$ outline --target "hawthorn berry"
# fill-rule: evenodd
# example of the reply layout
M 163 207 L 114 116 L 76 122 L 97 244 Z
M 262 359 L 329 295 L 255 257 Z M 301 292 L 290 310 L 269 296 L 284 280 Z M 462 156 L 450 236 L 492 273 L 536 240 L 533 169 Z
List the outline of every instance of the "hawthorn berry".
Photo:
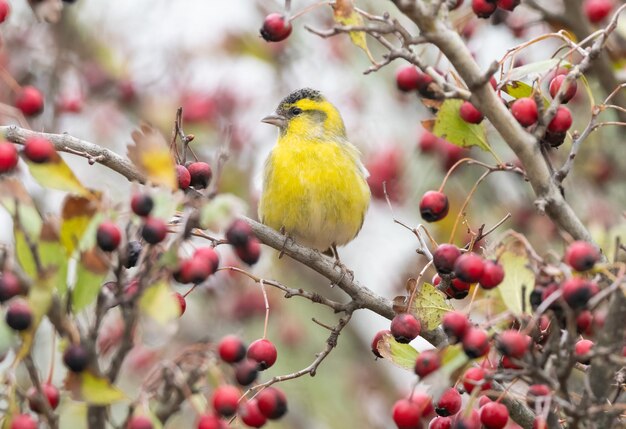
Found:
M 552 98 L 555 98 L 561 87 L 566 78 L 566 75 L 560 74 L 552 79 L 549 86 L 549 92 Z M 576 81 L 571 81 L 568 88 L 563 96 L 562 103 L 566 104 L 576 95 L 577 89 L 577 85 Z
M 52 410 L 56 409 L 59 404 L 60 398 L 60 394 L 58 389 L 53 385 L 49 383 L 42 383 L 41 387 L 43 395 L 49 406 Z M 27 395 L 29 406 L 32 411 L 36 413 L 43 413 L 43 407 L 39 399 L 39 395 L 37 391 L 34 386 L 28 390 Z
M 251 399 L 239 407 L 239 411 L 238 413 L 243 423 L 250 427 L 259 428 L 263 426 L 267 422 L 267 418 L 260 412 L 257 399 Z
M 469 321 L 466 315 L 457 311 L 449 311 L 442 318 L 442 328 L 450 340 L 451 343 L 455 343 L 459 341 L 462 341 L 465 335 L 469 330 L 471 326 Z
M 443 291 L 449 297 L 455 299 L 462 299 L 466 297 L 469 293 L 470 287 L 471 289 L 471 284 L 462 281 L 457 278 L 453 278 L 451 282 L 449 287 Z
M 590 362 L 590 358 L 585 356 L 591 352 L 594 345 L 593 341 L 587 339 L 583 339 L 578 341 L 575 345 L 574 349 L 574 353 L 578 361 L 583 364 L 588 365 Z
M 613 7 L 613 0 L 585 0 L 583 4 L 583 9 L 585 14 L 590 22 L 594 23 L 598 23 L 604 20 L 610 13 Z
M 439 369 L 441 365 L 441 359 L 438 352 L 434 350 L 427 350 L 420 353 L 416 359 L 414 370 L 417 375 L 422 378 L 426 376 Z
M 535 408 L 536 402 L 542 398 L 548 397 L 552 393 L 548 385 L 542 384 L 534 384 L 529 386 L 526 396 L 526 401 L 529 406 L 533 409 Z
M 449 205 L 447 196 L 441 192 L 435 191 L 427 191 L 422 198 L 419 205 L 420 213 L 423 219 L 428 222 L 434 222 L 443 219 L 447 214 L 449 210 Z
M 456 388 L 452 387 L 446 390 L 440 397 L 435 406 L 435 412 L 439 415 L 445 417 L 453 415 L 457 413 L 461 408 L 462 403 L 462 399 L 460 394 Z
M 288 20 L 282 15 L 278 13 L 272 13 L 266 17 L 260 30 L 260 33 L 264 40 L 271 42 L 278 42 L 286 39 L 292 33 L 292 26 L 289 20 Z
M 41 113 L 44 108 L 44 99 L 42 93 L 35 87 L 30 85 L 22 87 L 22 88 L 17 95 L 15 101 L 15 106 L 26 116 L 33 116 Z
M 213 393 L 212 401 L 213 409 L 220 415 L 226 417 L 231 417 L 236 413 L 241 393 L 237 387 L 230 385 L 224 385 L 217 387 Z
M 563 298 L 572 309 L 581 309 L 586 306 L 590 299 L 599 292 L 599 288 L 597 284 L 591 281 L 578 277 L 574 277 L 565 281 L 562 285 Z
M 127 424 L 126 429 L 152 429 L 153 427 L 152 421 L 148 417 L 144 416 L 138 416 L 134 416 L 129 420 Z
M 382 330 L 378 332 L 377 332 L 372 341 L 371 346 L 371 350 L 374 355 L 378 358 L 383 358 L 383 356 L 379 353 L 378 349 L 378 345 L 381 340 L 382 340 L 383 336 L 387 334 L 391 334 L 391 330 Z
M 487 374 L 484 368 L 480 367 L 471 367 L 466 371 L 462 377 L 462 383 L 466 392 L 469 394 L 476 388 L 479 388 L 481 391 L 490 389 L 491 383 L 485 379 Z
M 79 373 L 85 370 L 89 363 L 89 355 L 86 349 L 82 345 L 78 344 L 71 344 L 65 351 L 63 355 L 63 361 L 67 368 L 71 371 L 75 373 Z
M 154 202 L 151 196 L 147 194 L 143 193 L 137 193 L 132 196 L 131 201 L 131 208 L 134 213 L 139 216 L 144 217 L 148 216 L 152 210 L 154 206 Z
M 10 5 L 7 0 L 0 0 L 0 23 L 3 23 L 7 18 L 11 10 Z
M 37 421 L 27 414 L 19 414 L 12 417 L 10 421 L 11 421 L 11 425 L 10 425 L 9 429 L 37 429 L 38 426 Z
M 6 302 L 15 296 L 19 295 L 23 292 L 20 280 L 15 274 L 9 271 L 5 271 L 1 273 L 0 280 L 0 303 Z
M 420 334 L 421 328 L 421 323 L 416 317 L 408 313 L 402 313 L 395 316 L 392 321 L 390 327 L 391 334 L 392 334 L 397 342 L 406 344 L 413 340 Z
M 172 294 L 172 298 L 176 301 L 179 306 L 179 317 L 183 315 L 185 313 L 187 304 L 186 301 L 185 297 L 181 294 L 177 292 L 173 292 Z
M 452 429 L 481 429 L 481 424 L 480 417 L 478 413 L 474 408 L 467 415 L 464 413 L 458 413 L 454 418 Z
M 521 369 L 522 367 L 512 360 L 514 359 L 510 357 L 505 355 L 503 355 L 499 363 L 500 368 L 509 369 Z
M 455 261 L 454 270 L 455 275 L 462 281 L 468 283 L 475 283 L 479 281 L 484 271 L 484 262 L 482 258 L 475 253 L 467 253 L 462 255 Z
M 273 343 L 266 339 L 260 339 L 251 343 L 248 348 L 247 353 L 248 358 L 258 362 L 258 366 L 261 371 L 269 368 L 276 362 L 277 356 L 277 350 Z
M 434 412 L 434 407 L 432 403 L 432 399 L 430 395 L 424 393 L 414 392 L 410 398 L 413 403 L 417 404 L 420 410 L 422 417 L 430 415 Z
M 538 119 L 538 110 L 537 105 L 534 99 L 529 97 L 517 99 L 511 106 L 511 113 L 520 124 L 525 127 L 532 125 L 536 123 Z
M 528 335 L 523 334 L 518 331 L 511 329 L 501 332 L 496 339 L 496 347 L 502 354 L 511 358 L 521 359 L 526 353 L 530 345 L 531 339 Z
M 435 418 L 429 423 L 428 429 L 451 429 L 452 425 L 452 419 L 449 417 L 445 417 L 439 416 Z
M 459 113 L 461 118 L 466 122 L 472 124 L 478 124 L 482 122 L 484 118 L 484 116 L 472 103 L 468 101 L 464 101 L 460 107 Z
M 432 133 L 426 130 L 424 130 L 421 135 L 418 144 L 420 150 L 424 153 L 429 153 L 433 152 L 437 149 L 439 138 Z
M 228 427 L 225 422 L 221 420 L 218 416 L 214 415 L 206 414 L 200 415 L 197 425 L 197 429 L 224 429 Z
M 176 172 L 178 185 L 179 189 L 185 190 L 190 186 L 191 182 L 191 176 L 188 169 L 183 165 L 178 164 L 176 167 Z
M 113 222 L 109 221 L 103 221 L 97 228 L 96 240 L 98 247 L 104 251 L 109 252 L 113 251 L 117 249 L 121 241 L 121 231 L 119 227 Z
M 287 398 L 283 391 L 274 387 L 268 387 L 260 392 L 257 397 L 259 409 L 264 416 L 271 420 L 279 419 L 287 413 Z
M 214 274 L 217 270 L 219 266 L 219 256 L 213 247 L 206 246 L 198 248 L 194 251 L 193 258 L 200 260 L 210 266 L 209 274 Z
M 547 129 L 545 133 L 542 137 L 541 142 L 547 144 L 552 148 L 556 148 L 560 146 L 565 142 L 566 132 L 558 133 L 554 133 L 548 130 Z
M 178 273 L 178 278 L 181 283 L 188 283 L 199 284 L 206 280 L 211 273 L 211 266 L 203 260 L 193 257 L 183 261 L 180 265 Z
M 228 242 L 232 245 L 236 247 L 241 247 L 246 246 L 251 237 L 254 237 L 251 226 L 248 223 L 241 219 L 235 219 L 226 231 L 225 236 Z
M 18 152 L 15 146 L 11 143 L 4 141 L 0 142 L 0 174 L 6 173 L 12 170 L 17 166 L 18 162 Z
M 584 310 L 578 314 L 576 318 L 577 332 L 580 334 L 591 335 L 593 330 L 593 321 L 594 317 L 592 312 L 588 310 Z
M 10 302 L 5 315 L 6 324 L 12 329 L 18 331 L 23 331 L 28 329 L 31 327 L 33 319 L 33 313 L 28 303 L 25 300 L 19 299 Z
M 592 268 L 600 259 L 600 254 L 597 248 L 593 244 L 583 241 L 575 241 L 569 245 L 565 253 L 565 262 L 577 271 L 586 271 Z
M 235 251 L 238 257 L 245 263 L 249 265 L 254 265 L 259 260 L 260 256 L 261 249 L 260 242 L 256 237 L 251 237 L 248 242 L 245 246 L 235 247 Z
M 405 92 L 409 92 L 417 90 L 420 82 L 420 76 L 421 72 L 413 65 L 407 65 L 399 69 L 396 73 L 396 84 L 399 90 Z
M 141 230 L 142 237 L 147 243 L 152 244 L 157 244 L 164 240 L 167 234 L 167 224 L 162 219 L 153 217 L 147 217 Z
M 222 338 L 218 344 L 218 354 L 222 360 L 228 363 L 236 363 L 242 361 L 246 356 L 246 347 L 242 340 L 238 337 L 234 335 L 228 335 Z
M 407 399 L 399 399 L 394 405 L 392 411 L 392 416 L 394 421 L 399 429 L 421 429 L 422 427 L 420 422 L 421 410 L 417 404 Z
M 495 11 L 497 7 L 496 1 L 482 0 L 472 0 L 472 9 L 476 15 L 480 18 L 489 18 Z
M 503 10 L 512 11 L 520 4 L 521 0 L 497 0 L 497 6 Z
M 480 286 L 485 289 L 491 289 L 499 285 L 503 281 L 505 274 L 504 268 L 498 262 L 490 260 L 486 260 L 483 264 L 484 269 L 479 281 Z
M 486 429 L 502 429 L 507 425 L 509 418 L 509 413 L 506 406 L 498 402 L 491 402 L 484 405 L 480 410 L 480 421 Z
M 36 136 L 32 136 L 25 141 L 23 152 L 27 159 L 35 163 L 45 163 L 51 160 L 55 153 L 54 145 L 46 138 Z
M 207 187 L 212 177 L 212 170 L 209 164 L 201 161 L 191 163 L 187 167 L 190 174 L 191 180 L 190 185 L 197 189 L 203 189 Z
M 440 244 L 437 248 L 433 253 L 433 263 L 438 273 L 443 274 L 447 274 L 451 273 L 454 269 L 454 265 L 457 259 L 461 256 L 461 252 L 459 248 L 452 244 Z
M 547 128 L 549 132 L 557 134 L 564 133 L 571 127 L 573 121 L 572 116 L 570 111 L 567 107 L 563 106 L 559 106 L 555 115 L 549 124 Z
M 247 386 L 253 383 L 257 379 L 258 375 L 258 362 L 247 359 L 235 365 L 235 378 L 238 384 L 242 386 Z

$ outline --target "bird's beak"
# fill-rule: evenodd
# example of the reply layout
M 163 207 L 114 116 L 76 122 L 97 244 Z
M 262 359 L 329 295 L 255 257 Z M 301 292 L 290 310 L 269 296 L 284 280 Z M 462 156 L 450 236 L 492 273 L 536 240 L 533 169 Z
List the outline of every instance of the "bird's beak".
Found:
M 260 121 L 262 122 L 277 126 L 277 127 L 281 128 L 285 128 L 287 124 L 287 118 L 281 115 L 269 115 L 265 117 Z

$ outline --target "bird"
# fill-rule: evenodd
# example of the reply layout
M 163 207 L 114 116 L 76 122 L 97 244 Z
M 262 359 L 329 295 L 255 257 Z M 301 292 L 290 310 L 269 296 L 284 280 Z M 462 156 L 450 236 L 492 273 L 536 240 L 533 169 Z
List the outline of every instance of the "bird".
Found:
M 280 102 L 274 114 L 265 117 L 261 121 L 279 128 L 279 137 L 264 165 L 263 184 L 258 209 L 259 220 L 264 224 L 280 232 L 297 243 L 331 255 L 340 263 L 337 247 L 345 245 L 355 238 L 361 229 L 370 201 L 370 190 L 367 182 L 368 172 L 361 161 L 359 150 L 348 140 L 344 123 L 339 111 L 319 91 L 308 88 L 303 88 L 292 92 Z

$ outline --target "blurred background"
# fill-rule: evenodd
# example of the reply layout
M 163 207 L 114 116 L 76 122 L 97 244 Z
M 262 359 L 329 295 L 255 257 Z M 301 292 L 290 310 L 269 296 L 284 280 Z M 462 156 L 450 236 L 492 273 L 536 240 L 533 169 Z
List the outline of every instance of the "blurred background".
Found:
M 424 191 L 438 188 L 448 168 L 465 155 L 493 164 L 492 156 L 477 149 L 464 150 L 431 136 L 420 124 L 433 116 L 416 95 L 397 90 L 394 74 L 402 64 L 397 62 L 367 76 L 363 72 L 371 65 L 366 56 L 343 35 L 324 40 L 304 28 L 326 29 L 332 26 L 332 10 L 323 4 L 295 20 L 293 34 L 283 43 L 266 43 L 257 32 L 268 12 L 282 12 L 284 5 L 275 1 L 113 0 L 80 0 L 66 5 L 58 24 L 39 23 L 25 1 L 14 0 L 10 19 L 2 26 L 1 66 L 21 85 L 34 85 L 45 93 L 45 112 L 28 123 L 35 130 L 70 134 L 125 154 L 131 131 L 145 120 L 170 136 L 177 107 L 183 106 L 185 132 L 196 136 L 191 146 L 200 158 L 215 165 L 217 152 L 228 151 L 229 158 L 219 179 L 219 189 L 229 210 L 255 217 L 263 162 L 276 139 L 276 129 L 260 122 L 289 92 L 302 87 L 318 88 L 341 110 L 351 141 L 362 151 L 374 199 L 359 237 L 340 251 L 342 259 L 364 285 L 389 298 L 402 294 L 407 278 L 416 276 L 426 262 L 415 253 L 418 244 L 413 233 L 393 223 L 394 217 L 413 227 L 422 222 L 417 205 Z M 413 386 L 413 377 L 384 361 L 376 362 L 369 345 L 376 331 L 388 328 L 389 320 L 360 310 L 339 339 L 339 346 L 321 366 L 315 378 L 305 377 L 281 385 L 288 394 L 290 414 L 271 428 L 390 428 L 390 405 Z M 130 352 L 121 385 L 131 396 L 155 363 L 173 354 L 176 347 L 237 332 L 250 342 L 262 335 L 264 304 L 258 285 L 235 274 L 218 274 L 188 297 L 188 311 L 169 332 L 144 332 L 143 345 Z M 588 139 L 566 184 L 565 195 L 602 244 L 610 244 L 619 232 L 626 233 L 623 139 L 618 128 L 604 127 Z M 468 225 L 474 230 L 484 223 L 489 228 L 510 212 L 513 217 L 480 245 L 488 249 L 507 228 L 523 232 L 540 252 L 561 251 L 564 241 L 549 219 L 534 212 L 532 189 L 517 175 L 496 172 L 481 185 L 466 212 Z M 262 379 L 305 368 L 324 347 L 328 332 L 311 321 L 312 316 L 332 326 L 338 315 L 297 298 L 286 300 L 270 289 L 270 338 L 278 344 L 279 361 Z M 537 15 L 522 6 L 510 15 L 494 16 L 491 21 L 477 20 L 466 4 L 452 16 L 482 67 L 503 56 L 510 47 L 553 29 L 537 24 Z M 313 272 L 264 247 L 262 261 L 250 269 L 254 274 L 290 285 L 346 298 Z M 118 174 L 65 153 L 64 157 L 85 185 L 102 191 L 122 210 L 127 210 L 131 184 Z M 446 186 L 453 216 L 428 227 L 436 241 L 446 242 L 456 216 L 473 183 L 483 172 L 479 166 L 463 166 L 452 175 Z M 64 194 L 42 190 L 24 173 L 23 177 L 43 213 L 57 213 Z M 551 57 L 558 45 L 545 41 L 516 56 L 517 66 Z M 574 129 L 583 129 L 590 117 L 589 98 L 581 90 L 571 105 L 575 115 Z M 372 13 L 400 15 L 389 2 L 359 1 L 358 6 Z M 487 124 L 489 141 L 501 160 L 515 162 L 513 155 Z M 448 77 L 449 65 L 432 49 L 419 47 L 417 52 Z M 166 427 L 189 427 L 194 416 L 188 407 Z M 0 240 L 11 243 L 10 217 L 0 212 Z M 552 157 L 557 166 L 568 156 L 571 137 Z M 13 96 L 9 85 L 0 85 L 0 101 L 11 105 Z M 224 264 L 240 264 L 228 249 L 219 248 Z M 44 337 L 38 344 L 45 365 L 50 345 Z M 315 4 L 310 1 L 293 1 L 293 13 Z M 384 53 L 374 40 L 368 42 L 376 59 Z M 465 226 L 455 236 L 457 244 L 468 241 Z M 383 198 L 382 183 L 386 182 L 393 211 Z M 3 114 L 1 124 L 18 123 L 11 114 Z M 590 88 L 599 101 L 602 93 L 591 79 Z M 417 339 L 416 348 L 429 346 Z

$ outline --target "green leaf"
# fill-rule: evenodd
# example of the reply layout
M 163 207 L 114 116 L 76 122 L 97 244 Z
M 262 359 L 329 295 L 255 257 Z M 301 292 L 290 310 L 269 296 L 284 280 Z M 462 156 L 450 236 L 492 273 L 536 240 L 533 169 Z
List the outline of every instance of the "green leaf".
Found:
M 568 62 L 558 58 L 554 58 L 552 59 L 544 60 L 528 64 L 513 69 L 504 77 L 509 81 L 513 81 L 522 80 L 532 74 L 540 74 L 548 71 L 554 68 L 558 65 L 561 67 L 570 68 L 571 64 Z
M 232 194 L 224 193 L 226 194 L 219 194 L 214 198 L 206 203 L 201 209 L 199 222 L 202 229 L 209 229 L 217 231 L 226 229 L 230 224 L 234 217 L 246 213 L 248 208 L 246 203 L 238 197 Z
M 516 99 L 530 97 L 533 95 L 533 87 L 523 82 L 519 81 L 511 81 L 506 84 L 501 90 L 506 93 L 512 97 Z M 550 101 L 546 97 L 542 97 L 543 102 L 545 107 L 548 107 L 550 105 Z
M 502 300 L 508 309 L 514 314 L 521 315 L 523 310 L 522 299 L 522 287 L 525 286 L 527 291 L 526 296 L 527 301 L 525 305 L 526 311 L 531 315 L 531 308 L 528 300 L 529 292 L 534 288 L 535 278 L 533 271 L 528 267 L 529 263 L 528 256 L 509 250 L 502 252 L 499 258 L 499 262 L 505 270 L 505 276 L 502 282 L 496 289 L 501 295 Z
M 109 270 L 108 262 L 96 248 L 81 254 L 81 258 L 77 266 L 76 280 L 72 294 L 72 309 L 74 313 L 78 313 L 94 302 L 99 293 L 105 278 Z
M 380 354 L 384 358 L 389 360 L 396 365 L 407 370 L 413 371 L 415 366 L 415 362 L 419 352 L 410 345 L 398 343 L 391 334 L 384 334 L 382 338 L 377 345 L 377 349 Z
M 423 327 L 429 330 L 433 330 L 440 325 L 442 316 L 453 309 L 449 302 L 445 299 L 445 294 L 429 283 L 423 283 L 415 295 L 413 303 L 414 305 L 414 314 L 422 323 Z
M 180 307 L 169 286 L 165 281 L 162 281 L 150 287 L 142 294 L 139 305 L 142 314 L 146 315 L 158 323 L 164 325 L 180 317 Z
M 58 410 L 59 420 L 59 428 L 85 429 L 89 429 L 87 416 L 88 410 L 88 405 L 83 402 L 73 401 L 66 397 L 61 403 Z
M 105 378 L 100 377 L 93 375 L 90 371 L 86 371 L 81 374 L 80 394 L 85 402 L 91 405 L 109 405 L 123 400 L 126 398 L 124 394 L 121 390 L 114 386 Z
M 67 288 L 67 281 L 68 259 L 64 248 L 61 244 L 58 236 L 51 223 L 47 222 L 42 229 L 38 247 L 40 261 L 44 269 L 48 269 L 54 273 L 55 281 L 54 279 L 55 288 L 61 295 L 64 294 Z
M 461 147 L 466 147 L 477 146 L 486 151 L 492 151 L 486 140 L 486 133 L 484 124 L 470 124 L 466 122 L 460 117 L 459 110 L 463 101 L 456 99 L 449 99 L 442 104 L 437 114 L 432 134 L 445 139 L 451 143 Z
M 34 257 L 28 244 L 25 234 L 19 229 L 15 227 L 14 233 L 15 245 L 15 249 L 17 260 L 22 269 L 29 277 L 33 278 L 37 276 L 37 269 Z

